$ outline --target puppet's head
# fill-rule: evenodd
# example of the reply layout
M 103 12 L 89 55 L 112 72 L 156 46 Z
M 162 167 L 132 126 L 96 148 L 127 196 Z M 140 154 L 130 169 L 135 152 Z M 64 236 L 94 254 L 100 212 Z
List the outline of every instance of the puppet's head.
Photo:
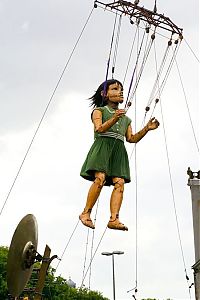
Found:
M 119 85 L 120 85 L 122 92 L 123 90 L 123 86 L 121 82 L 115 79 L 110 79 L 108 80 L 107 80 L 100 85 L 94 95 L 90 98 L 89 98 L 91 101 L 91 106 L 96 107 L 102 107 L 106 105 L 107 105 L 107 93 L 110 85 L 112 85 L 116 83 Z M 123 102 L 119 100 L 118 103 Z

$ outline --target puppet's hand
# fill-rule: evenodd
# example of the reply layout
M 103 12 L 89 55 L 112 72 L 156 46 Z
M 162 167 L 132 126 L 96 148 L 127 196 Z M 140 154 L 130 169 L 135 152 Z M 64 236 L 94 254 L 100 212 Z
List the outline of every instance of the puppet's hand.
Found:
M 114 118 L 118 119 L 124 115 L 125 115 L 126 111 L 123 109 L 118 109 L 115 111 Z
M 152 120 L 151 118 L 147 124 L 148 131 L 149 130 L 153 130 L 157 128 L 158 128 L 159 124 L 158 120 L 154 118 L 152 118 Z

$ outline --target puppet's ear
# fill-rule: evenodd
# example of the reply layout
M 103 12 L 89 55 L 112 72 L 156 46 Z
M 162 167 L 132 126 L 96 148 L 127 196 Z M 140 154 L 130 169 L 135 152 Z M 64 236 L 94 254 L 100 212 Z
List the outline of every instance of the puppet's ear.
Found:
M 106 99 L 107 98 L 105 94 L 104 95 L 104 90 L 101 91 L 101 96 L 105 98 Z

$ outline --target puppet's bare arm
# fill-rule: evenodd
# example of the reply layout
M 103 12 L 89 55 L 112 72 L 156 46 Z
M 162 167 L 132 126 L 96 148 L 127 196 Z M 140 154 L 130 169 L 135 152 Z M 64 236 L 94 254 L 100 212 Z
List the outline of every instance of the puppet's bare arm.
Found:
M 131 143 L 136 143 L 140 141 L 147 133 L 148 131 L 153 130 L 159 127 L 159 122 L 154 118 L 152 118 L 143 129 L 138 132 L 134 134 L 133 134 L 132 130 L 131 125 L 129 125 L 126 134 L 126 140 Z

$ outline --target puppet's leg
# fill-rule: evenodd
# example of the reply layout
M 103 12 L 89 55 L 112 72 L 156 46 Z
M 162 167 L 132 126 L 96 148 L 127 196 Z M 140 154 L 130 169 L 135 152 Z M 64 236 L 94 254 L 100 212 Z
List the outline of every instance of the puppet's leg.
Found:
M 79 218 L 84 225 L 93 229 L 95 228 L 95 227 L 90 217 L 90 216 L 92 209 L 96 202 L 100 194 L 102 188 L 105 182 L 105 173 L 99 172 L 95 172 L 95 179 L 89 190 L 86 203 L 84 210 L 79 217 Z
M 126 226 L 119 221 L 119 213 L 123 198 L 124 184 L 124 179 L 120 178 L 113 178 L 114 188 L 111 196 L 110 205 L 111 216 L 107 226 L 111 229 L 122 230 L 126 230 L 127 232 L 128 228 Z

